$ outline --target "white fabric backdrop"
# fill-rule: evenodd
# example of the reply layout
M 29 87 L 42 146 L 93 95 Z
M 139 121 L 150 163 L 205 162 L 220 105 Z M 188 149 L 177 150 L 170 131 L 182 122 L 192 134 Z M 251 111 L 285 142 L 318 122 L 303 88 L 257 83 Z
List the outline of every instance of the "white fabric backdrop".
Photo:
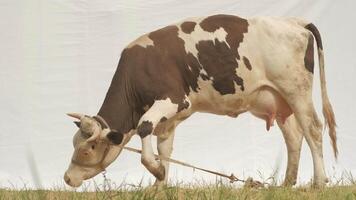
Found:
M 340 159 L 335 163 L 330 146 L 328 135 L 324 134 L 324 149 L 327 175 L 339 177 L 342 171 L 347 170 L 356 173 L 356 162 L 355 147 L 356 143 L 354 105 L 355 91 L 356 59 L 355 50 L 356 42 L 355 11 L 356 2 L 352 0 L 333 1 L 329 0 L 206 0 L 202 1 L 180 0 L 157 0 L 153 1 L 137 0 L 124 1 L 108 0 L 77 1 L 65 0 L 0 0 L 0 112 L 0 187 L 44 187 L 49 188 L 63 185 L 62 176 L 69 163 L 73 148 L 71 140 L 76 128 L 65 112 L 80 112 L 93 115 L 97 113 L 104 98 L 117 64 L 121 50 L 131 41 L 140 35 L 191 16 L 200 16 L 218 13 L 226 13 L 244 16 L 266 15 L 279 16 L 296 16 L 305 18 L 316 24 L 321 33 L 325 50 L 327 84 L 330 98 L 335 110 L 338 126 L 338 142 L 340 150 Z M 235 119 L 205 114 L 196 114 L 179 126 L 176 133 L 173 157 L 194 164 L 228 173 L 233 172 L 237 175 L 259 177 L 259 171 L 267 179 L 275 169 L 279 169 L 279 177 L 285 174 L 286 150 L 282 136 L 277 126 L 267 133 L 263 122 L 247 114 Z M 141 164 L 139 156 L 124 151 L 116 162 L 108 168 L 108 177 L 119 183 L 125 179 L 128 183 L 138 184 L 143 176 L 143 181 L 154 180 Z M 172 165 L 169 177 L 175 182 L 193 183 L 197 180 L 215 181 L 215 176 Z M 307 182 L 312 176 L 312 164 L 309 150 L 304 143 L 299 174 L 299 182 Z M 315 76 L 314 99 L 319 112 L 321 109 L 319 77 Z M 140 147 L 139 139 L 135 136 L 128 146 Z M 101 183 L 102 179 L 99 175 L 96 179 Z

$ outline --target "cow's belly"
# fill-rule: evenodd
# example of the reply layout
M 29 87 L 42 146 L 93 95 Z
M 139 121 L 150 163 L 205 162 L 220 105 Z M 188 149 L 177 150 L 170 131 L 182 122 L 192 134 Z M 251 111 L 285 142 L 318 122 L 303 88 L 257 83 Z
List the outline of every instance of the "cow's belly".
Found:
M 266 128 L 268 131 L 276 119 L 284 123 L 288 117 L 293 113 L 290 107 L 277 91 L 267 85 L 262 85 L 254 90 L 248 93 L 237 92 L 236 94 L 220 95 L 214 90 L 201 90 L 197 93 L 191 93 L 189 96 L 191 107 L 178 113 L 173 117 L 162 123 L 159 123 L 155 129 L 154 134 L 161 137 L 168 137 L 179 123 L 186 119 L 195 112 L 203 112 L 221 115 L 226 115 L 231 117 L 235 117 L 245 112 L 249 112 L 266 122 Z
M 232 117 L 236 117 L 241 114 L 245 112 L 251 112 L 255 116 L 265 121 L 266 121 L 266 128 L 268 131 L 273 124 L 275 119 L 279 120 L 283 123 L 292 113 L 290 106 L 286 102 L 278 92 L 271 87 L 265 84 L 260 84 L 252 86 L 250 91 L 242 92 L 238 91 L 234 94 L 222 95 L 218 93 L 212 88 L 206 89 L 207 91 L 202 90 L 197 93 L 190 95 L 192 103 L 192 107 L 191 109 L 195 112 L 205 112 L 220 115 L 226 115 Z

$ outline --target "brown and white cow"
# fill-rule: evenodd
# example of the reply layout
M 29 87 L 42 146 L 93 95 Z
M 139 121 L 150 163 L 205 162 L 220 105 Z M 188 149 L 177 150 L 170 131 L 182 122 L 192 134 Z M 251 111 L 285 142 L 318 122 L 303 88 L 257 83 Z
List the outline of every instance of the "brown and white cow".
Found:
M 335 155 L 337 157 L 337 150 L 334 114 L 327 95 L 324 68 L 323 48 L 319 32 L 313 24 L 300 19 L 289 18 L 258 17 L 246 19 L 230 15 L 216 15 L 208 17 L 191 18 L 141 36 L 126 47 L 123 51 L 117 68 L 103 104 L 97 116 L 93 117 L 77 114 L 69 114 L 80 120 L 77 124 L 80 128 L 73 140 L 75 151 L 70 165 L 64 176 L 66 183 L 72 186 L 80 186 L 83 180 L 89 179 L 105 169 L 120 153 L 123 147 L 134 134 L 139 134 L 142 142 L 142 163 L 156 178 L 156 184 L 167 183 L 168 162 L 155 160 L 151 143 L 152 135 L 157 135 L 157 146 L 160 156 L 171 157 L 175 126 L 196 112 L 204 112 L 235 117 L 244 112 L 250 112 L 257 117 L 266 121 L 266 127 L 268 131 L 275 120 L 282 131 L 288 150 L 288 163 L 284 185 L 293 185 L 296 181 L 303 135 L 310 147 L 314 166 L 314 185 L 324 185 L 327 180 L 324 169 L 322 146 L 322 124 L 319 120 L 312 102 L 312 87 L 314 67 L 314 37 L 317 44 L 318 49 L 323 111 Z

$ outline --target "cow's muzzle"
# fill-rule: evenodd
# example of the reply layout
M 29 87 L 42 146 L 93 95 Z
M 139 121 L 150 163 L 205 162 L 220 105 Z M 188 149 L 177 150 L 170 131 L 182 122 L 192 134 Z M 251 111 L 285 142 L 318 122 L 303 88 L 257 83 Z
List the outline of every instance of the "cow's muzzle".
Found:
M 78 187 L 82 185 L 83 180 L 81 179 L 72 177 L 66 172 L 64 175 L 64 179 L 66 183 L 67 184 L 72 187 Z

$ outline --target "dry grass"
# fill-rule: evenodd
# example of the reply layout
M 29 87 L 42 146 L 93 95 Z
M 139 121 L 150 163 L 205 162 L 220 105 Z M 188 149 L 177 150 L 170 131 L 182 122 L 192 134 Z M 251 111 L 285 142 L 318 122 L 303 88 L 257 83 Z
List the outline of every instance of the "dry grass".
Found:
M 327 187 L 322 189 L 314 189 L 310 187 L 287 188 L 285 187 L 274 187 L 258 189 L 248 188 L 236 188 L 236 187 L 223 184 L 215 184 L 217 185 L 197 186 L 177 186 L 165 187 L 161 189 L 153 188 L 154 187 L 149 188 L 123 189 L 113 190 L 109 191 L 85 192 L 57 191 L 55 190 L 10 190 L 0 189 L 0 199 L 50 199 L 71 199 L 75 200 L 90 199 L 133 199 L 137 200 L 142 199 L 225 199 L 285 199 L 313 199 L 333 200 L 338 199 L 356 200 L 356 185 Z
M 23 188 L 18 189 L 14 186 L 9 189 L 0 189 L 0 200 L 15 199 L 38 200 L 36 199 L 65 200 L 70 199 L 75 200 L 106 199 L 104 200 L 123 199 L 131 199 L 135 200 L 148 199 L 168 200 L 199 199 L 207 199 L 211 200 L 220 199 L 224 200 L 235 199 L 259 199 L 274 200 L 283 199 L 302 200 L 306 199 L 315 200 L 335 200 L 339 199 L 356 200 L 356 180 L 352 173 L 344 171 L 339 179 L 335 176 L 329 177 L 330 182 L 327 187 L 321 188 L 315 188 L 311 187 L 311 181 L 305 185 L 296 187 L 278 187 L 282 183 L 275 177 L 275 173 L 265 180 L 260 173 L 261 180 L 268 181 L 264 188 L 253 188 L 248 186 L 246 182 L 244 187 L 239 186 L 230 183 L 226 180 L 217 178 L 214 184 L 209 184 L 203 181 L 195 180 L 194 184 L 188 185 L 178 182 L 172 185 L 161 188 L 151 187 L 142 187 L 142 180 L 137 185 L 126 183 L 124 180 L 120 185 L 107 179 L 100 184 L 93 180 L 87 184 L 83 184 L 81 188 L 82 192 L 66 190 L 64 185 L 59 185 L 50 190 L 36 190 L 28 189 L 25 183 Z

